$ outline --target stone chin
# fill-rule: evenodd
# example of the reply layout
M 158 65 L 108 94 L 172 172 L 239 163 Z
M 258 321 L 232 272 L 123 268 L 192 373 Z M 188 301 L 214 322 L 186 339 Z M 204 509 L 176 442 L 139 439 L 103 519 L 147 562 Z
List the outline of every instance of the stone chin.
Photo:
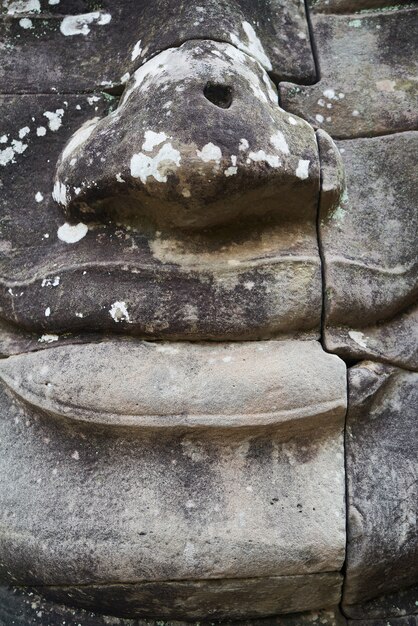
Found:
M 172 619 L 199 619 L 207 617 L 260 617 L 282 612 L 321 608 L 327 601 L 338 601 L 345 546 L 344 487 L 342 442 L 346 401 L 346 369 L 340 358 L 325 353 L 316 341 L 273 341 L 200 344 L 108 340 L 99 344 L 69 345 L 10 357 L 0 363 L 3 414 L 9 416 L 3 432 L 2 474 L 11 477 L 6 505 L 14 521 L 2 535 L 2 569 L 15 584 L 33 587 L 56 600 L 125 617 L 162 617 Z

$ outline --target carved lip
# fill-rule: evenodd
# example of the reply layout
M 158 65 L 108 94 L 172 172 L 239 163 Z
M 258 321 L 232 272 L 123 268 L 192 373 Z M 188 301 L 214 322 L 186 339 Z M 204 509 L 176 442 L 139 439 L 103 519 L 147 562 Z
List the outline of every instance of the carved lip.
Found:
M 98 344 L 70 345 L 10 357 L 0 362 L 0 376 L 6 385 L 24 401 L 45 412 L 71 419 L 110 426 L 161 427 L 203 427 L 231 428 L 293 423 L 296 429 L 308 420 L 322 417 L 329 421 L 342 418 L 345 410 L 346 380 L 345 365 L 337 356 L 325 353 L 316 341 L 270 341 L 214 344 L 160 343 L 125 341 L 109 341 Z

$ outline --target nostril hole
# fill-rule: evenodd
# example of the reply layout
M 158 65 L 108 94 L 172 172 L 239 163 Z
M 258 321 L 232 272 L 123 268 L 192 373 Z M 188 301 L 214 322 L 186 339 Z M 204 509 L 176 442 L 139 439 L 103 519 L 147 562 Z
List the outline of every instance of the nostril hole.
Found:
M 230 107 L 232 103 L 233 97 L 233 90 L 231 86 L 216 83 L 208 82 L 205 86 L 203 92 L 205 97 L 211 102 L 218 107 L 226 109 Z

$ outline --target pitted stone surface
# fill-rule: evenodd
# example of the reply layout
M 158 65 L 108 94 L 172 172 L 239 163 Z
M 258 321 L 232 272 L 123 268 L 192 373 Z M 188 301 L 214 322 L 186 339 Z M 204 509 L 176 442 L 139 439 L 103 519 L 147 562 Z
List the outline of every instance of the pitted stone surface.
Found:
M 417 238 L 418 228 L 416 205 L 416 153 L 418 146 L 418 133 L 408 132 L 385 137 L 336 142 L 341 157 L 324 134 L 318 133 L 323 171 L 323 187 L 319 231 L 325 271 L 325 342 L 327 349 L 348 358 L 376 358 L 414 369 L 418 367 L 417 309 L 416 304 L 418 284 Z M 342 163 L 345 169 L 345 183 L 342 174 Z
M 418 8 L 401 10 L 343 15 L 326 15 L 316 14 L 312 16 L 313 33 L 316 44 L 321 75 L 319 82 L 311 86 L 293 85 L 289 83 L 280 83 L 280 101 L 283 108 L 305 119 L 315 127 L 325 129 L 333 138 L 347 138 L 372 136 L 414 129 L 418 129 L 418 95 L 416 41 L 418 37 Z
M 348 507 L 348 536 L 345 583 L 343 601 L 350 615 L 350 605 L 360 603 L 374 597 L 395 592 L 418 582 L 418 540 L 416 531 L 418 468 L 416 460 L 418 451 L 418 425 L 416 417 L 418 402 L 418 374 L 390 366 L 369 362 L 363 362 L 349 370 L 349 404 L 346 441 L 347 451 Z
M 224 0 L 160 0 L 152 2 L 133 0 L 118 2 L 107 0 L 91 3 L 72 0 L 53 4 L 45 0 L 27 1 L 10 0 L 3 5 L 3 15 L 0 19 L 0 38 L 6 43 L 0 52 L 0 92 L 13 93 L 76 92 L 123 86 L 130 74 L 144 62 L 167 48 L 178 46 L 187 40 L 208 39 L 230 43 L 253 56 L 277 79 L 311 83 L 317 80 L 304 4 L 296 0 L 289 0 L 285 3 L 275 0 L 266 2 L 246 0 L 231 3 Z

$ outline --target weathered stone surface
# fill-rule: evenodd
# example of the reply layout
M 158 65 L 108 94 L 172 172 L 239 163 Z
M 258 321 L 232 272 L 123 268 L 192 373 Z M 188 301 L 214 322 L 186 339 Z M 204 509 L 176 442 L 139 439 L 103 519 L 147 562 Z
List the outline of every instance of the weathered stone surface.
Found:
M 66 0 L 54 6 L 45 0 L 35 2 L 10 0 L 3 5 L 4 14 L 0 21 L 0 39 L 5 42 L 0 52 L 0 92 L 15 93 L 76 92 L 123 86 L 128 77 L 141 63 L 168 48 L 178 46 L 187 40 L 206 39 L 234 44 L 238 48 L 251 53 L 278 80 L 291 80 L 311 83 L 315 81 L 316 75 L 304 5 L 297 0 L 279 1 L 241 0 L 233 3 L 221 0 L 159 0 L 152 2 L 133 0 L 118 2 L 107 0 L 89 3 Z
M 418 424 L 417 420 L 418 394 L 418 374 L 383 364 L 364 362 L 349 370 L 349 409 L 347 418 L 346 461 L 348 488 L 348 538 L 344 595 L 344 605 L 350 615 L 350 605 L 361 603 L 369 599 L 395 592 L 418 582 L 418 537 L 416 533 L 418 468 L 417 462 L 418 444 Z
M 254 618 L 274 615 L 288 611 L 292 612 L 301 608 L 314 609 L 330 602 L 336 604 L 339 600 L 341 590 L 342 576 L 337 573 L 325 573 L 307 576 L 288 576 L 269 578 L 199 581 L 186 581 L 158 583 L 147 582 L 129 585 L 116 585 L 74 588 L 57 587 L 48 589 L 48 597 L 67 603 L 73 602 L 85 607 L 96 607 L 101 611 L 123 616 L 149 617 L 158 614 L 164 619 L 208 620 Z
M 152 608 L 160 615 L 169 615 L 170 600 L 158 595 L 161 583 L 181 592 L 181 581 L 223 580 L 218 592 L 228 593 L 228 579 L 248 579 L 256 577 L 254 592 L 261 599 L 254 606 L 255 615 L 307 610 L 338 601 L 339 573 L 344 560 L 345 536 L 343 430 L 345 395 L 344 365 L 335 358 L 306 343 L 306 350 L 316 352 L 316 375 L 329 382 L 333 406 L 314 409 L 316 417 L 258 425 L 250 416 L 241 428 L 228 428 L 228 412 L 204 428 L 189 430 L 185 414 L 167 430 L 89 425 L 56 415 L 55 406 L 31 407 L 6 390 L 2 392 L 0 499 L 1 506 L 1 579 L 27 585 L 99 585 L 149 582 L 156 584 Z M 260 381 L 269 374 L 261 347 L 274 351 L 274 341 L 263 345 L 252 343 L 240 349 L 253 351 L 251 361 Z M 284 382 L 274 372 L 270 379 L 275 382 L 259 401 L 281 408 Z M 199 377 L 197 364 L 190 358 L 189 403 L 199 403 Z M 161 401 L 170 389 L 175 393 L 176 378 L 172 385 L 156 385 L 155 414 L 161 409 Z M 308 371 L 299 366 L 299 389 L 309 386 Z M 245 615 L 236 599 L 225 607 L 236 615 Z M 228 355 L 220 357 L 221 363 L 234 367 L 234 360 L 222 361 L 241 347 L 227 346 Z M 212 359 L 219 346 L 195 347 Z M 113 364 L 109 353 L 108 375 L 124 365 L 121 359 Z M 233 398 L 236 378 L 223 372 Z M 105 391 L 96 376 L 96 399 Z M 44 351 L 33 371 L 43 371 Z M 191 598 L 190 615 L 202 604 Z M 78 381 L 79 386 L 92 389 L 87 377 Z M 47 380 L 44 386 L 46 398 L 54 386 Z M 251 581 L 244 581 L 245 595 L 250 594 Z M 308 393 L 325 393 L 319 384 Z M 136 382 L 146 391 L 147 379 Z M 92 603 L 94 588 L 84 600 Z M 175 346 L 167 345 L 167 359 Z M 193 410 L 182 404 L 186 415 Z M 277 596 L 265 590 L 277 588 Z M 283 357 L 283 372 L 289 361 Z M 277 582 L 285 584 L 283 594 Z M 219 396 L 228 399 L 219 387 Z M 285 577 L 274 582 L 269 577 Z M 286 352 L 285 344 L 277 349 Z
M 1 318 L 37 334 L 43 343 L 42 335 L 102 331 L 182 338 L 243 338 L 254 339 L 286 333 L 309 333 L 316 338 L 319 334 L 321 309 L 321 275 L 316 233 L 316 210 L 312 203 L 305 214 L 290 220 L 258 220 L 245 226 L 235 223 L 221 231 L 181 235 L 149 229 L 144 232 L 123 228 L 111 223 L 101 224 L 82 231 L 67 229 L 61 207 L 51 197 L 56 165 L 60 153 L 73 133 L 87 120 L 104 115 L 116 100 L 99 93 L 94 96 L 2 96 L 1 103 L 3 130 L 8 142 L 0 145 L 6 164 L 2 171 L 3 188 L 1 198 L 0 268 L 1 280 L 0 300 Z M 260 150 L 260 143 L 250 143 L 249 150 Z M 212 109 L 220 110 L 203 98 Z M 254 163 L 261 170 L 266 164 Z M 289 129 L 298 128 L 289 123 Z
M 418 626 L 418 616 L 413 615 L 411 616 L 407 616 L 396 618 L 388 618 L 365 620 L 348 620 L 347 623 L 350 626 Z
M 277 93 L 267 74 L 257 62 L 231 45 L 205 41 L 184 43 L 180 48 L 168 49 L 140 67 L 127 84 L 125 92 L 116 110 L 104 119 L 95 118 L 79 128 L 65 148 L 58 163 L 53 195 L 74 222 L 111 219 L 120 225 L 142 226 L 146 217 L 160 229 L 176 228 L 199 230 L 228 223 L 238 226 L 251 217 L 269 216 L 283 222 L 313 218 L 316 212 L 319 183 L 319 170 L 317 148 L 313 129 L 301 119 L 294 118 L 277 106 Z
M 80 609 L 72 609 L 46 600 L 33 591 L 24 591 L 17 588 L 11 590 L 0 586 L 0 626 L 61 626 L 64 621 L 66 626 L 161 626 L 161 620 L 117 618 L 108 616 L 102 616 Z M 278 617 L 240 621 L 221 620 L 216 623 L 222 626 L 343 626 L 346 622 L 336 609 L 325 609 L 312 612 L 282 615 Z M 169 620 L 164 620 L 165 626 L 199 626 L 196 622 L 184 622 Z M 206 623 L 213 623 L 210 617 Z
M 347 616 L 354 619 L 383 620 L 389 618 L 411 616 L 418 613 L 418 585 L 417 585 L 383 596 L 378 597 L 361 604 L 345 606 L 344 611 Z
M 323 171 L 323 191 L 321 197 L 319 234 L 324 262 L 325 296 L 324 338 L 327 349 L 347 358 L 373 357 L 413 369 L 418 367 L 417 299 L 418 279 L 417 249 L 418 215 L 416 208 L 416 153 L 418 146 L 418 133 L 409 132 L 385 137 L 337 142 L 342 157 L 337 155 L 329 139 L 319 131 L 318 135 Z M 341 171 L 341 158 L 345 169 L 345 183 Z
M 384 10 L 388 10 L 393 7 L 394 9 L 411 7 L 415 3 L 410 0 L 308 0 L 308 6 L 311 11 L 321 13 L 352 13 L 370 11 L 379 9 Z
M 311 86 L 299 86 L 284 82 L 280 86 L 280 101 L 283 108 L 305 119 L 316 128 L 322 128 L 335 138 L 349 138 L 376 135 L 418 129 L 418 69 L 415 51 L 418 34 L 418 8 L 402 10 L 345 15 L 312 15 L 312 24 L 321 74 L 319 82 Z

